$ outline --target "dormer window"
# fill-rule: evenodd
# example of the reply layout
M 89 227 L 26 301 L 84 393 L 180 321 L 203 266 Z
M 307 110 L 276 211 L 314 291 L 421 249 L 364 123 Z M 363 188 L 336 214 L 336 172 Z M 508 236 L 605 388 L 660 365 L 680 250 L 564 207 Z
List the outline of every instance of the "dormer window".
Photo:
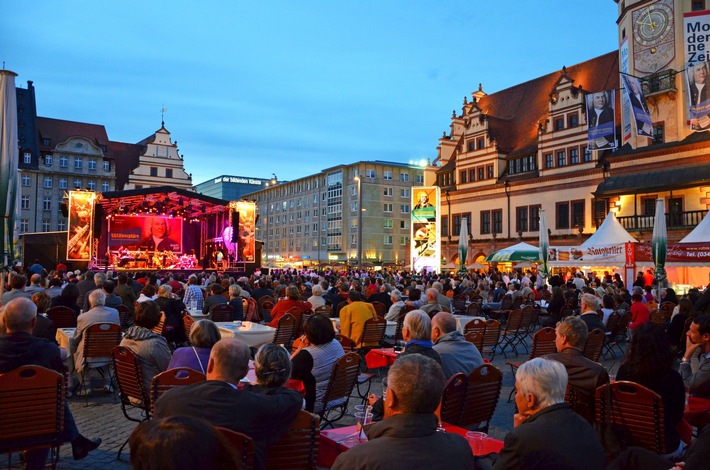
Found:
M 23 162 L 26 164 L 30 164 L 32 155 L 30 152 L 25 152 L 23 156 Z
M 51 144 L 51 139 L 47 138 L 43 138 L 42 141 L 42 145 L 45 146 L 50 146 Z

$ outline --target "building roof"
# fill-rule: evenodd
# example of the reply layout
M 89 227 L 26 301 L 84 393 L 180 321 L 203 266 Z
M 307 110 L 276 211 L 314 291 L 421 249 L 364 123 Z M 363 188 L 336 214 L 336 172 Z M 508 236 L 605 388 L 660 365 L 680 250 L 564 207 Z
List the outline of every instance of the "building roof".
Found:
M 130 173 L 139 166 L 139 156 L 143 153 L 145 146 L 138 144 L 133 144 L 121 142 L 110 141 L 108 146 L 115 160 L 116 184 L 116 189 L 122 189 L 128 181 Z
M 594 193 L 595 197 L 622 195 L 631 193 L 635 194 L 658 191 L 664 191 L 710 185 L 710 165 L 702 165 L 685 166 L 678 168 L 668 168 L 610 176 L 604 181 L 600 183 Z
M 64 142 L 73 137 L 82 137 L 87 139 L 97 146 L 107 148 L 104 154 L 104 158 L 112 158 L 108 149 L 109 139 L 105 127 L 102 125 L 63 120 L 43 117 L 37 117 L 36 123 L 38 132 L 41 150 L 51 151 L 58 144 Z M 50 139 L 50 146 L 46 146 L 42 145 L 42 139 Z

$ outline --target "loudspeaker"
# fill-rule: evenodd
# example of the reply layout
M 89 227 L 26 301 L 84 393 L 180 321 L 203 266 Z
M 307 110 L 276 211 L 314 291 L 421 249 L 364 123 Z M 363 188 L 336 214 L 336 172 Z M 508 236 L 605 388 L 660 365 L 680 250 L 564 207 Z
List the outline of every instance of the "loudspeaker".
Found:
M 93 237 L 98 239 L 101 235 L 102 231 L 102 225 L 104 218 L 104 213 L 103 208 L 101 204 L 95 204 L 94 209 L 93 232 Z
M 234 243 L 238 242 L 239 218 L 239 211 L 235 211 L 231 213 L 231 224 L 232 228 L 231 237 L 231 242 Z

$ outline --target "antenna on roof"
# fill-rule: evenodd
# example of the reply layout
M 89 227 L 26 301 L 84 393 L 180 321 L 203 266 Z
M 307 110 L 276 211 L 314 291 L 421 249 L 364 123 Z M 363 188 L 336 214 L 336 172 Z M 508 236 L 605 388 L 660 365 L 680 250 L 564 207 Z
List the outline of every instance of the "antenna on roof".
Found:
M 164 113 L 168 112 L 167 111 L 167 108 L 164 107 L 164 104 L 161 110 L 161 126 L 164 127 Z

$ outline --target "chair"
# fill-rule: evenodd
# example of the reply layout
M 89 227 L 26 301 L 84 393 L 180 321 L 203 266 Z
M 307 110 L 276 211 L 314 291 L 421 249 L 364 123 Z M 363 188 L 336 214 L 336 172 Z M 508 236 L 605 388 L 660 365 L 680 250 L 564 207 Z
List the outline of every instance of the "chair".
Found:
M 59 329 L 64 328 L 77 328 L 77 315 L 71 308 L 64 306 L 56 306 L 47 310 L 47 317 L 53 321 L 55 327 Z
M 120 306 L 115 307 L 119 314 L 119 322 L 121 326 L 124 330 L 128 328 L 132 323 L 132 318 L 129 317 L 129 311 L 127 306 L 123 305 L 118 305 Z
M 100 368 L 110 364 L 112 355 L 113 348 L 119 344 L 122 338 L 122 331 L 120 325 L 112 323 L 98 323 L 89 326 L 84 332 L 83 354 L 85 363 L 83 366 L 81 374 L 81 380 L 82 390 L 86 388 L 85 380 L 87 371 L 96 368 Z M 112 375 L 110 367 L 108 370 L 109 379 L 109 383 L 112 383 Z M 88 407 L 88 393 L 86 393 L 86 404 Z
M 460 420 L 461 413 L 463 409 L 466 398 L 466 393 L 468 382 L 466 375 L 462 373 L 457 373 L 448 380 L 443 391 L 440 407 L 440 418 L 442 422 L 457 425 Z
M 323 406 L 319 416 L 322 422 L 321 429 L 327 426 L 332 426 L 334 422 L 342 418 L 346 413 L 350 395 L 357 381 L 360 371 L 360 357 L 357 353 L 351 352 L 344 355 L 333 364 L 331 375 L 324 395 L 322 399 Z M 328 417 L 335 411 L 336 417 L 332 419 Z
M 317 466 L 320 432 L 320 421 L 318 416 L 301 410 L 291 425 L 281 438 L 268 449 L 266 464 L 266 470 L 280 470 L 286 468 L 290 470 L 315 470 Z
M 289 345 L 293 339 L 296 329 L 296 320 L 295 316 L 289 313 L 286 313 L 279 319 L 275 333 L 272 342 L 273 344 L 277 344 Z
M 335 339 L 340 343 L 343 348 L 344 352 L 352 352 L 357 350 L 356 345 L 354 341 L 353 341 L 349 338 L 340 334 L 336 334 Z
M 228 322 L 232 321 L 232 316 L 234 313 L 234 309 L 228 304 L 220 304 L 218 305 L 214 305 L 210 310 L 210 317 L 213 322 Z
M 295 339 L 305 334 L 305 327 L 308 320 L 313 314 L 308 312 L 303 312 L 301 315 L 299 323 L 297 324 L 297 328 L 295 332 L 294 333 L 294 339 Z
M 530 331 L 533 326 L 533 308 L 529 305 L 525 305 L 521 310 L 521 316 L 522 314 L 521 322 L 516 335 L 515 344 L 516 346 L 520 345 L 525 349 L 526 353 L 528 352 L 526 342 L 525 344 L 525 339 L 530 335 Z
M 203 373 L 193 369 L 185 367 L 179 367 L 165 371 L 154 376 L 151 382 L 150 396 L 151 408 L 151 415 L 153 415 L 154 407 L 155 403 L 160 396 L 170 389 L 177 387 L 205 381 L 207 377 Z
M 555 328 L 550 327 L 546 327 L 541 329 L 533 335 L 531 350 L 528 360 L 557 352 L 556 345 L 556 333 Z M 505 363 L 510 366 L 514 377 L 517 370 L 525 361 L 509 361 Z M 513 387 L 507 401 L 510 402 L 515 391 Z
M 483 343 L 484 337 L 483 330 L 472 330 L 467 332 L 464 336 L 466 340 L 475 345 L 479 352 L 483 350 Z
M 482 312 L 481 311 L 481 306 L 478 302 L 473 302 L 467 306 L 465 311 L 465 315 L 468 316 L 483 316 Z
M 549 289 L 545 289 L 540 295 L 540 300 L 549 301 L 552 297 L 552 293 Z
M 657 309 L 654 309 L 650 311 L 649 321 L 652 323 L 660 325 L 664 325 L 665 324 L 664 313 Z
M 130 421 L 139 423 L 150 418 L 151 414 L 151 405 L 149 391 L 145 389 L 140 362 L 137 356 L 128 348 L 121 346 L 116 346 L 112 351 L 112 358 L 122 411 L 125 417 Z M 127 410 L 134 409 L 141 410 L 138 417 L 131 416 Z M 127 439 L 119 449 L 117 459 L 120 459 L 122 451 L 128 443 Z
M 484 432 L 488 432 L 489 425 L 494 413 L 499 400 L 502 387 L 503 374 L 499 369 L 490 364 L 483 364 L 468 375 L 468 380 L 466 396 L 467 397 L 458 424 L 460 426 L 471 426 L 477 423 L 476 429 L 480 429 Z
M 378 316 L 383 317 L 385 316 L 388 310 L 385 304 L 381 302 L 377 301 L 376 301 L 371 302 L 371 303 L 375 309 L 376 312 Z
M 361 355 L 375 347 L 379 347 L 383 341 L 387 326 L 387 322 L 384 317 L 376 316 L 378 317 L 371 318 L 365 321 L 362 334 L 357 343 L 360 348 Z
M 247 303 L 247 307 L 243 309 L 244 317 L 245 321 L 250 321 L 255 323 L 259 323 L 262 321 L 262 317 L 258 307 L 258 304 L 256 300 L 252 298 L 246 299 Z
M 606 333 L 600 329 L 597 328 L 589 332 L 582 355 L 595 362 L 598 362 L 600 356 L 603 350 L 606 339 Z
M 314 313 L 318 314 L 322 314 L 327 316 L 330 317 L 332 316 L 332 307 L 328 306 L 329 305 L 326 305 L 319 307 L 314 310 Z
M 595 397 L 596 405 L 596 421 L 601 425 L 611 425 L 623 430 L 628 439 L 629 446 L 639 446 L 659 454 L 665 454 L 675 449 L 666 449 L 664 426 L 665 415 L 663 402 L 660 396 L 651 390 L 634 382 L 618 381 L 597 388 Z
M 501 325 L 499 321 L 495 320 L 488 320 L 476 319 L 467 323 L 464 328 L 464 332 L 480 331 L 483 336 L 482 345 L 479 349 L 480 354 L 490 354 L 492 360 L 495 356 L 496 345 L 498 345 L 501 332 Z
M 499 318 L 509 314 L 512 308 L 513 302 L 512 295 L 508 294 L 504 295 L 502 300 L 500 309 L 490 311 L 490 315 Z
M 63 374 L 39 366 L 27 365 L 0 375 L 0 453 L 4 454 L 23 451 L 47 449 L 51 450 L 51 466 L 56 469 L 59 459 L 59 451 L 64 424 L 65 380 Z
M 508 346 L 511 346 L 516 357 L 518 356 L 518 352 L 516 348 L 516 344 L 522 323 L 523 318 L 521 309 L 511 310 L 509 314 L 508 320 L 505 325 L 505 328 L 500 337 L 499 344 L 501 353 L 507 358 L 505 350 Z
M 165 313 L 161 310 L 161 315 L 159 323 L 150 331 L 152 331 L 157 334 L 162 335 L 166 317 L 165 318 Z
M 666 319 L 666 322 L 670 322 L 671 317 L 672 317 L 673 310 L 675 309 L 676 305 L 676 304 L 670 301 L 664 301 L 658 307 L 659 311 L 663 312 Z
M 185 312 L 184 311 L 183 318 L 183 322 L 185 333 L 185 335 L 189 338 L 190 333 L 193 325 L 194 325 L 195 321 L 195 320 L 189 313 Z
M 615 347 L 623 356 L 624 352 L 621 346 L 626 343 L 628 325 L 631 319 L 631 312 L 624 312 L 622 316 L 619 312 L 613 312 L 610 316 L 607 322 L 606 342 L 603 354 L 606 358 L 606 354 L 609 353 L 615 358 L 616 357 L 613 350 Z
M 587 391 L 568 383 L 565 395 L 565 401 L 570 407 L 575 412 L 586 419 L 591 424 L 593 424 L 595 420 L 595 398 L 593 394 L 591 395 Z
M 276 302 L 274 298 L 270 296 L 261 296 L 258 301 L 258 306 L 261 312 L 262 318 L 270 320 L 271 318 L 271 312 Z
M 463 314 L 466 312 L 467 308 L 466 304 L 468 300 L 468 296 L 465 294 L 461 294 L 453 296 L 453 308 L 456 314 Z
M 224 427 L 216 426 L 215 428 L 228 443 L 234 453 L 240 456 L 240 460 L 242 464 L 241 468 L 245 470 L 249 470 L 253 469 L 254 463 L 254 447 L 253 440 L 246 435 Z

